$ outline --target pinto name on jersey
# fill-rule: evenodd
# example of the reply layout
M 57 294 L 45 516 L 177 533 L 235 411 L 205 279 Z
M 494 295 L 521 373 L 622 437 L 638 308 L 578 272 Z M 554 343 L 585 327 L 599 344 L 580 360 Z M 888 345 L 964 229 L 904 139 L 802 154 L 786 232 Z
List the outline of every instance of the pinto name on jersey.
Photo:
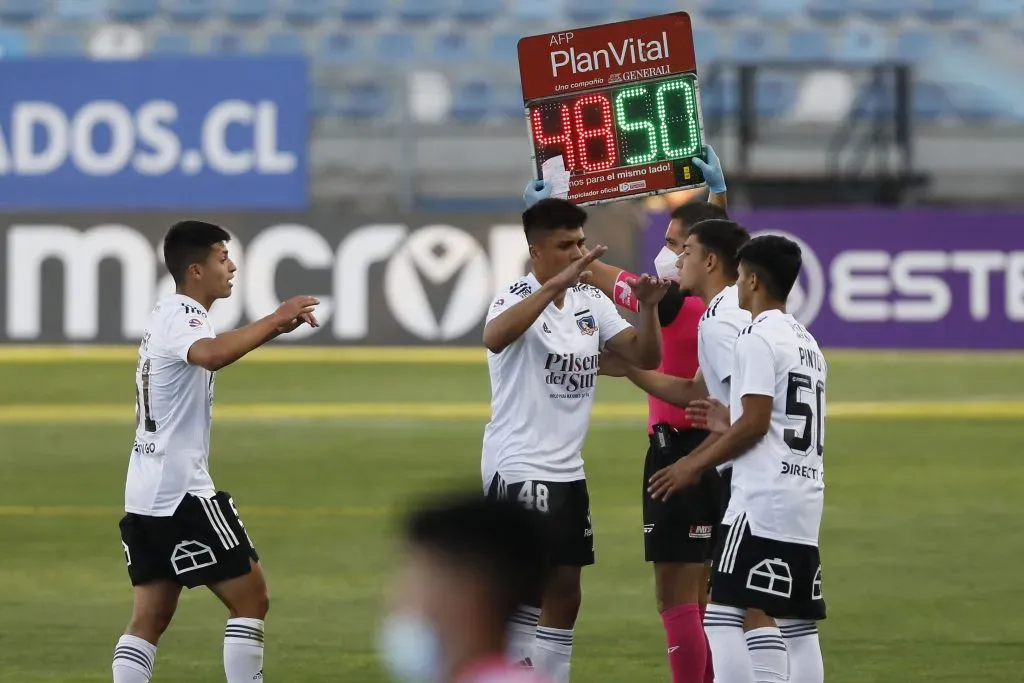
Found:
M 769 396 L 773 399 L 769 432 L 750 449 L 735 459 L 731 500 L 724 520 L 728 523 L 745 513 L 754 535 L 786 542 L 817 545 L 823 506 L 827 363 L 813 336 L 791 316 L 776 309 L 761 314 L 741 332 L 736 344 L 734 377 L 731 389 L 730 412 L 733 423 L 742 416 L 742 397 L 751 395 Z

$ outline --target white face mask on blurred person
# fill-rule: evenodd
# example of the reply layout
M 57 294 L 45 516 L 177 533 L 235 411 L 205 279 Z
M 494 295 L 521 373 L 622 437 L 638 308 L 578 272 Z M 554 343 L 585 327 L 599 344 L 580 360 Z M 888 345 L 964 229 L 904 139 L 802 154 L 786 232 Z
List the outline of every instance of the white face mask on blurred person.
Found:
M 661 250 L 654 259 L 654 263 L 656 274 L 660 277 L 674 281 L 678 281 L 678 270 L 676 265 L 679 255 L 672 251 L 667 246 L 663 246 Z
M 433 624 L 426 617 L 405 613 L 396 613 L 386 618 L 381 628 L 378 645 L 380 654 L 390 673 L 400 683 L 441 683 L 441 649 L 439 637 Z

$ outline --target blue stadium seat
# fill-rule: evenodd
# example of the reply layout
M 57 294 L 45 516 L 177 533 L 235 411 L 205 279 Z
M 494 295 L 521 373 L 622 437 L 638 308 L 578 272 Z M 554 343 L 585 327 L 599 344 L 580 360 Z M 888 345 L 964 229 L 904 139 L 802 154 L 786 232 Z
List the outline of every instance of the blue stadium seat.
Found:
M 451 119 L 460 122 L 475 122 L 486 117 L 494 108 L 493 88 L 486 80 L 469 80 L 464 82 L 456 84 L 453 90 L 451 113 Z
M 787 59 L 804 62 L 824 62 L 831 59 L 830 40 L 830 35 L 828 31 L 817 29 L 797 30 L 789 34 L 787 42 Z
M 39 48 L 39 52 L 48 56 L 59 56 L 63 57 L 74 56 L 80 56 L 85 54 L 85 46 L 81 37 L 74 33 L 57 32 L 53 33 L 45 33 L 40 37 Z
M 269 0 L 227 0 L 226 14 L 231 21 L 241 24 L 249 24 L 265 20 L 271 13 Z
M 839 61 L 851 64 L 865 64 L 883 61 L 887 56 L 886 37 L 884 33 L 875 29 L 860 27 L 847 27 L 841 31 L 835 57 Z
M 325 63 L 339 65 L 356 63 L 362 60 L 365 54 L 365 49 L 360 38 L 355 33 L 347 32 L 334 32 L 324 36 L 321 43 L 320 57 Z
M 389 32 L 378 35 L 375 50 L 375 58 L 380 62 L 392 64 L 405 64 L 413 62 L 417 56 L 417 49 L 415 37 L 409 33 L 393 32 Z
M 181 23 L 194 23 L 206 20 L 215 15 L 217 8 L 217 0 L 173 0 L 165 5 L 167 14 L 175 21 Z
M 390 109 L 390 95 L 385 86 L 376 81 L 362 81 L 355 83 L 351 83 L 346 86 L 338 104 L 338 114 L 344 117 L 354 119 L 373 119 L 385 117 Z
M 588 25 L 606 23 L 611 19 L 614 13 L 614 0 L 567 0 L 566 12 L 569 19 L 573 21 L 575 25 Z
M 850 115 L 854 118 L 859 120 L 874 119 L 891 116 L 895 110 L 895 103 L 890 89 L 884 88 L 880 89 L 871 84 L 866 86 L 859 92 L 856 101 L 852 104 Z
M 525 116 L 521 85 L 520 83 L 501 84 L 495 87 L 493 95 L 493 108 L 495 113 L 500 117 L 507 119 L 517 119 L 522 120 Z
M 266 53 L 277 55 L 301 55 L 305 53 L 306 49 L 304 41 L 300 34 L 292 32 L 279 32 L 268 33 L 265 38 L 264 49 Z
M 105 10 L 105 0 L 58 0 L 54 8 L 55 17 L 64 22 L 95 21 L 103 18 Z
M 630 18 L 640 18 L 672 12 L 680 9 L 679 4 L 676 0 L 630 0 L 625 9 L 626 16 Z
M 983 21 L 995 23 L 1002 23 L 1013 20 L 1019 20 L 1024 19 L 1024 0 L 979 0 L 975 12 L 976 16 Z
M 919 16 L 929 21 L 936 22 L 945 22 L 954 20 L 961 17 L 967 18 L 972 16 L 976 0 L 932 0 L 919 3 L 916 8 Z
M 490 51 L 492 59 L 505 65 L 512 66 L 518 64 L 518 42 L 521 37 L 518 33 L 497 33 L 492 36 Z
M 751 63 L 771 59 L 776 56 L 772 43 L 773 34 L 765 29 L 750 28 L 734 31 L 731 55 L 737 62 Z
M 861 14 L 872 20 L 882 22 L 895 22 L 911 15 L 915 7 L 915 0 L 859 0 L 858 5 Z
M 147 21 L 156 16 L 159 11 L 159 0 L 109 0 L 108 7 L 108 16 L 113 20 L 127 23 Z
M 326 19 L 328 14 L 329 4 L 328 0 L 289 0 L 284 6 L 284 17 L 287 22 L 296 25 L 310 25 Z
M 711 2 L 704 3 L 701 8 L 701 14 L 707 19 L 711 21 L 731 21 L 745 16 L 749 16 L 754 13 L 756 3 L 752 0 L 715 0 Z M 671 11 L 677 8 L 674 7 L 664 11 Z
M 754 9 L 754 13 L 761 18 L 768 21 L 783 22 L 790 22 L 802 16 L 806 9 L 807 0 L 760 0 Z
M 8 28 L 0 28 L 0 59 L 17 59 L 25 56 L 28 51 L 28 42 L 24 34 L 17 30 Z
M 928 59 L 934 43 L 935 33 L 931 31 L 917 29 L 906 31 L 898 35 L 893 56 L 898 60 L 914 63 L 922 62 Z
M 215 35 L 211 37 L 209 49 L 211 53 L 222 55 L 237 55 L 247 52 L 246 45 L 243 37 L 237 32 L 229 32 Z
M 523 22 L 541 22 L 546 23 L 551 22 L 561 14 L 561 0 L 512 0 L 512 19 Z
M 693 33 L 694 43 L 697 60 L 699 64 L 708 64 L 718 59 L 718 46 L 717 35 L 715 31 L 711 29 L 700 29 L 694 28 Z
M 427 23 L 435 21 L 440 18 L 443 13 L 445 8 L 442 0 L 403 0 L 398 12 L 398 15 L 401 20 L 408 23 Z
M 150 52 L 155 55 L 181 55 L 190 54 L 193 50 L 191 34 L 187 32 L 168 32 L 158 34 L 154 37 L 154 41 Z
M 928 82 L 917 82 L 914 87 L 912 109 L 916 117 L 929 121 L 953 117 L 956 113 L 944 89 L 939 85 Z
M 0 0 L 0 21 L 7 22 L 18 23 L 34 21 L 44 15 L 48 11 L 47 3 L 42 0 Z
M 840 21 L 848 17 L 852 10 L 850 0 L 810 0 L 807 7 L 807 12 L 808 16 L 815 20 L 823 22 L 833 22 Z
M 319 83 L 313 85 L 311 93 L 310 109 L 314 117 L 318 119 L 330 118 L 333 114 L 336 106 L 335 102 L 336 94 L 332 88 Z
M 451 31 L 437 35 L 434 40 L 433 49 L 433 57 L 438 61 L 450 63 L 469 63 L 476 59 L 477 55 L 472 42 L 465 33 Z
M 787 75 L 767 75 L 758 79 L 756 86 L 756 108 L 759 118 L 771 119 L 783 116 L 789 112 L 795 104 L 797 92 L 797 81 L 795 77 Z
M 950 91 L 950 97 L 953 108 L 962 119 L 973 122 L 989 122 L 999 118 L 1004 114 L 1003 109 L 993 96 L 986 89 L 979 87 L 959 86 Z
M 474 24 L 490 22 L 499 17 L 504 10 L 503 0 L 456 0 L 452 13 L 457 20 L 466 23 Z
M 338 14 L 345 22 L 360 23 L 373 22 L 379 20 L 383 16 L 386 4 L 386 0 L 342 0 Z
M 701 105 L 704 115 L 712 120 L 736 116 L 738 109 L 738 93 L 735 78 L 720 78 L 718 79 L 710 79 L 701 83 Z
M 981 48 L 984 35 L 981 29 L 973 27 L 963 27 L 950 30 L 948 34 L 948 38 L 951 43 L 959 47 L 978 49 Z

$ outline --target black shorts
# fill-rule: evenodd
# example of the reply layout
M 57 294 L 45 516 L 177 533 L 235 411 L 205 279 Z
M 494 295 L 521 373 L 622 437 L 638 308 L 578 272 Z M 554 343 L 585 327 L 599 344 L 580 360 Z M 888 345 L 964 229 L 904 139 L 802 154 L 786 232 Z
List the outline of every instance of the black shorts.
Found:
M 595 563 L 594 537 L 590 514 L 589 497 L 586 481 L 582 479 L 568 482 L 529 481 L 517 483 L 506 483 L 497 473 L 492 479 L 487 490 L 487 497 L 493 500 L 512 499 L 527 509 L 535 511 L 543 516 L 549 544 L 547 561 L 553 566 L 587 566 Z
M 655 447 L 652 435 L 645 462 L 642 489 L 645 560 L 649 562 L 669 562 L 702 563 L 710 559 L 713 550 L 712 539 L 713 528 L 721 519 L 721 504 L 720 477 L 715 469 L 705 472 L 698 486 L 674 493 L 667 501 L 654 501 L 648 492 L 649 480 L 654 473 L 671 465 L 697 448 L 709 436 L 707 431 L 695 429 L 671 432 L 669 448 L 667 452 Z
M 731 525 L 724 525 L 722 529 L 723 540 L 717 551 L 711 581 L 713 603 L 742 608 L 757 608 L 775 618 L 822 620 L 826 618 L 826 607 L 822 592 L 820 552 L 816 546 L 785 542 L 754 536 L 745 515 L 741 514 Z
M 208 585 L 245 575 L 251 571 L 250 560 L 258 561 L 258 556 L 242 523 L 230 494 L 220 490 L 213 498 L 205 499 L 188 493 L 171 516 L 159 517 L 127 513 L 120 521 L 121 540 L 132 585 L 138 585 L 161 579 L 167 579 L 189 588 Z

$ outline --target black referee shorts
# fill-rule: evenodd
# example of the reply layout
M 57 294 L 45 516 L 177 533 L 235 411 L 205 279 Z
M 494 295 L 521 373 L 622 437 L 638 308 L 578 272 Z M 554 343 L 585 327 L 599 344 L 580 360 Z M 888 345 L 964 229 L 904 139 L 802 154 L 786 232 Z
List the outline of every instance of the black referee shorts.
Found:
M 645 462 L 642 490 L 645 560 L 651 562 L 703 563 L 710 559 L 713 551 L 712 539 L 714 527 L 721 521 L 721 490 L 719 473 L 713 469 L 706 472 L 697 486 L 677 492 L 664 502 L 651 499 L 648 489 L 650 477 L 658 471 L 673 464 L 696 449 L 710 435 L 706 430 L 691 429 L 679 431 L 671 431 L 667 450 L 657 447 L 652 434 Z

